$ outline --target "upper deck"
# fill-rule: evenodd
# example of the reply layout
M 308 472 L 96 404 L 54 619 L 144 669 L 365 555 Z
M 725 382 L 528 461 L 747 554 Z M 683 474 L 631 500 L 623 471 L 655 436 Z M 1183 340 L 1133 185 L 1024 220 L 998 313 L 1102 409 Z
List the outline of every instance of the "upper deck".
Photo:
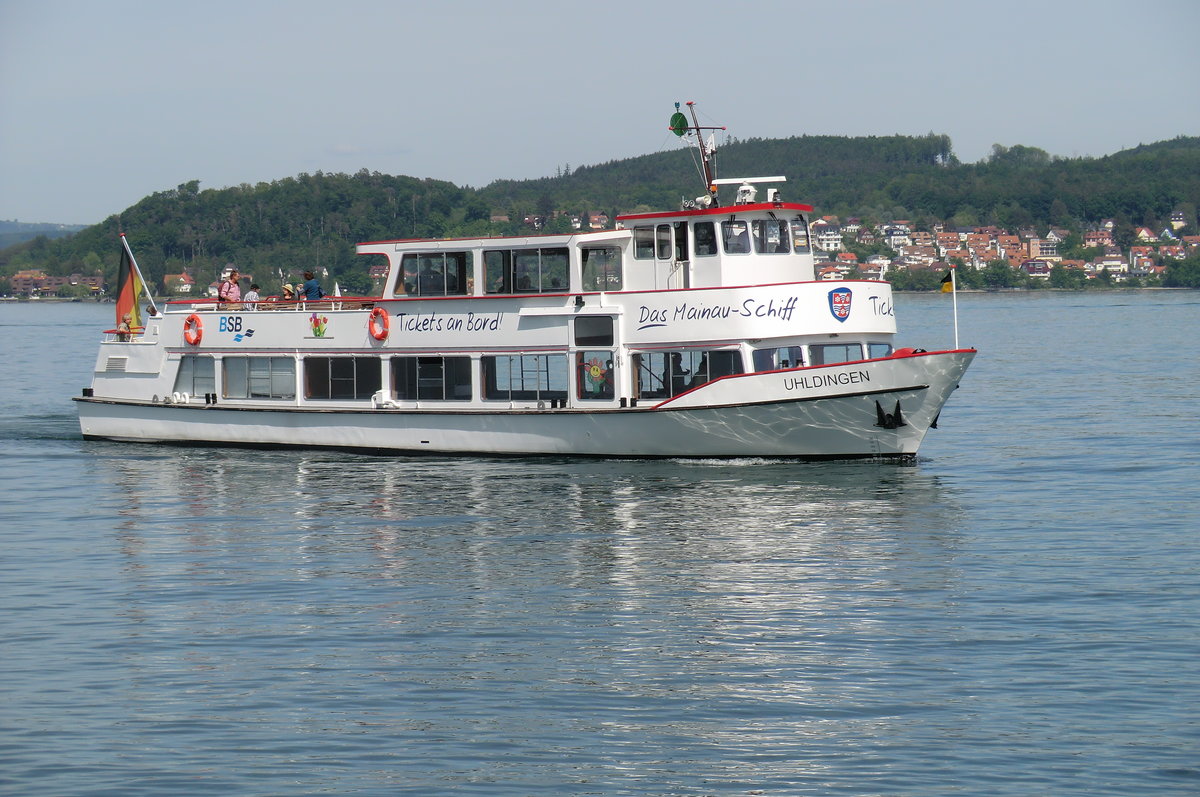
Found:
M 384 255 L 389 263 L 382 298 L 604 293 L 730 287 L 810 281 L 816 278 L 809 233 L 809 205 L 777 201 L 618 216 L 621 229 L 560 235 L 464 239 L 417 239 L 360 243 L 356 252 L 361 255 Z

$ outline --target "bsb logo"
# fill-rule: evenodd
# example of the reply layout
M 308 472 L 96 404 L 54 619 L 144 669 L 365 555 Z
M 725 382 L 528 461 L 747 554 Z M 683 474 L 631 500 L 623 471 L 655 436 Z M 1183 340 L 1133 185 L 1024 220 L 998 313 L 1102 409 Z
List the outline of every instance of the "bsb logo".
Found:
M 834 317 L 840 322 L 844 322 L 849 316 L 851 311 L 852 295 L 851 289 L 844 287 L 832 289 L 829 293 L 829 300 L 830 310 Z

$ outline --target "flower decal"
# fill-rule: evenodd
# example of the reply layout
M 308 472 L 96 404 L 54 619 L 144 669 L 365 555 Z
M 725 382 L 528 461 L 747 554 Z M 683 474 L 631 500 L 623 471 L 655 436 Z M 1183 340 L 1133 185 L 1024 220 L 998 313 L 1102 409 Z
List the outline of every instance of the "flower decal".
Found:
M 310 323 L 314 337 L 324 337 L 327 330 L 328 317 L 324 316 L 320 316 L 316 313 L 313 313 L 310 318 Z
M 592 392 L 598 392 L 604 388 L 606 381 L 608 372 L 598 358 L 595 358 L 585 363 L 584 373 L 586 381 L 588 382 L 587 389 Z

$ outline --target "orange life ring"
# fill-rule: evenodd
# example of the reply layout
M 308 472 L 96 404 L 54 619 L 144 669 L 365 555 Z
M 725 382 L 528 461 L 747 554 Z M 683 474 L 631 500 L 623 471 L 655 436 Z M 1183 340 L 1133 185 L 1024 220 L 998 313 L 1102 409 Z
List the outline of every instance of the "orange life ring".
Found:
M 386 310 L 381 307 L 375 307 L 371 312 L 368 324 L 370 333 L 375 340 L 382 341 L 386 340 L 389 334 L 390 322 L 390 318 Z
M 183 330 L 184 340 L 190 345 L 195 346 L 199 344 L 202 338 L 203 332 L 203 326 L 200 318 L 197 314 L 193 313 L 185 319 Z

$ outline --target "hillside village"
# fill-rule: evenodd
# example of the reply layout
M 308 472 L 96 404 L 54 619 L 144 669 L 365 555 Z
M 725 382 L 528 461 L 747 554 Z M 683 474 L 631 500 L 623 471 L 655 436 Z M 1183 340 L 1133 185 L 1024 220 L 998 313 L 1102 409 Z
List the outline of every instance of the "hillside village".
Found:
M 1200 235 L 1178 235 L 1189 223 L 1182 211 L 1173 213 L 1169 225 L 1157 233 L 1145 227 L 1135 229 L 1137 243 L 1126 252 L 1117 247 L 1113 237 L 1114 221 L 1110 219 L 1082 234 L 1082 247 L 1102 252 L 1089 260 L 1063 259 L 1058 249 L 1070 234 L 1067 230 L 1051 228 L 1042 236 L 1031 228 L 1012 232 L 993 226 L 953 229 L 937 224 L 930 230 L 916 230 L 908 221 L 900 220 L 872 226 L 864 225 L 854 218 L 843 223 L 831 215 L 812 222 L 813 246 L 827 255 L 827 259 L 817 264 L 818 279 L 836 280 L 856 275 L 866 279 L 891 279 L 896 272 L 945 271 L 952 265 L 980 271 L 997 261 L 1006 261 L 1009 267 L 1033 280 L 1049 280 L 1054 266 L 1081 273 L 1086 280 L 1108 275 L 1112 282 L 1163 277 L 1169 260 L 1180 260 L 1200 250 Z M 845 249 L 856 244 L 860 247 L 884 246 L 896 255 L 877 254 L 860 261 L 858 255 Z
M 1143 226 L 1135 230 L 1136 243 L 1126 251 L 1119 248 L 1113 238 L 1115 223 L 1110 219 L 1082 234 L 1082 247 L 1101 252 L 1089 260 L 1063 259 L 1058 250 L 1070 234 L 1066 229 L 1050 228 L 1043 236 L 1030 227 L 1013 232 L 992 226 L 953 229 L 938 223 L 928 230 L 917 229 L 906 219 L 874 225 L 863 224 L 859 219 L 825 216 L 812 221 L 810 240 L 821 259 L 815 266 L 820 280 L 855 278 L 897 281 L 898 274 L 944 273 L 952 264 L 964 270 L 982 271 L 1000 260 L 1031 283 L 1049 281 L 1055 267 L 1078 273 L 1085 281 L 1100 278 L 1115 284 L 1136 280 L 1153 285 L 1165 274 L 1167 263 L 1200 252 L 1200 235 L 1180 235 L 1190 224 L 1183 211 L 1175 211 L 1166 227 L 1157 232 Z M 106 295 L 106 282 L 99 272 L 89 275 L 50 276 L 35 268 L 17 271 L 9 280 L 10 294 L 17 297 L 101 297 Z M 221 274 L 207 280 L 187 272 L 165 275 L 154 293 L 168 297 L 215 296 L 220 279 L 234 264 L 228 264 Z M 607 214 L 571 216 L 571 228 L 594 230 L 612 227 Z M 298 282 L 298 274 L 269 275 L 260 280 L 272 294 L 281 282 Z M 375 289 L 381 288 L 385 274 L 382 266 L 374 265 L 368 274 Z M 540 231 L 546 224 L 542 217 L 530 216 L 523 219 L 524 225 Z M 884 252 L 862 258 L 850 249 L 881 249 Z M 243 276 L 252 282 L 256 277 L 243 269 Z

